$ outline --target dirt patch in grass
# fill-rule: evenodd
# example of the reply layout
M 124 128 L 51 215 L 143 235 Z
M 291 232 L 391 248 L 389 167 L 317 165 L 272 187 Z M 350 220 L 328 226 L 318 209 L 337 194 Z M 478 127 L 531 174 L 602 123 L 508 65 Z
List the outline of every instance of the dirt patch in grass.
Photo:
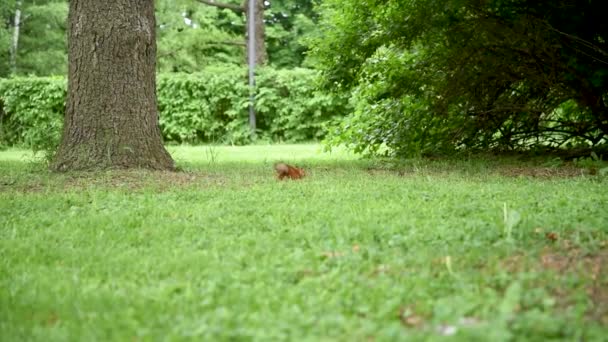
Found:
M 401 161 L 378 161 L 364 168 L 370 176 L 395 175 L 407 177 L 417 175 L 447 176 L 454 174 L 478 175 L 483 176 L 490 175 L 510 177 L 553 178 L 564 178 L 586 176 L 595 176 L 601 173 L 596 166 L 586 167 L 570 162 L 559 161 L 555 166 L 545 160 L 523 161 L 493 158 L 475 160 L 448 158 L 426 158 Z
M 185 187 L 193 184 L 200 180 L 203 176 L 199 174 L 180 172 L 144 171 L 111 171 L 94 176 L 83 174 L 75 175 L 66 179 L 64 184 L 65 188 L 106 187 L 133 190 L 138 190 L 142 188 L 149 187 L 159 188 L 159 190 L 164 190 L 173 187 Z
M 495 171 L 497 174 L 508 177 L 523 177 L 546 178 L 558 178 L 577 177 L 591 174 L 587 169 L 572 166 L 554 167 L 537 167 L 531 166 L 527 167 L 515 166 L 500 166 Z
M 563 240 L 559 245 L 544 248 L 537 259 L 531 259 L 522 255 L 514 255 L 501 262 L 502 267 L 512 273 L 530 271 L 536 271 L 541 272 L 549 270 L 554 272 L 557 277 L 561 278 L 574 275 L 583 283 L 583 287 L 590 304 L 586 314 L 588 319 L 608 326 L 608 249 L 604 248 L 594 252 L 585 251 L 577 247 L 567 240 Z M 565 308 L 571 305 L 572 290 L 568 286 L 562 285 L 560 280 L 556 279 L 555 283 L 548 285 L 559 306 Z
M 576 248 L 561 251 L 557 251 L 546 247 L 540 255 L 540 265 L 545 269 L 552 270 L 559 274 L 577 273 L 587 283 L 585 289 L 591 305 L 587 313 L 587 317 L 592 320 L 600 322 L 604 325 L 608 325 L 608 250 L 604 249 L 594 253 L 584 252 L 580 249 Z M 560 290 L 558 295 L 563 295 L 565 291 Z
M 527 177 L 544 179 L 555 178 L 568 178 L 595 175 L 587 169 L 572 166 L 556 167 L 522 166 L 507 166 L 501 165 L 499 166 L 490 166 L 485 169 L 477 170 L 468 170 L 464 168 L 456 166 L 453 168 L 443 167 L 407 168 L 392 169 L 376 168 L 367 168 L 366 171 L 370 176 L 389 175 L 396 175 L 404 177 L 420 175 L 447 176 L 454 173 L 461 173 L 487 175 L 497 175 L 507 177 Z
M 43 192 L 49 189 L 69 191 L 102 187 L 107 188 L 130 191 L 136 191 L 148 188 L 161 192 L 177 188 L 184 188 L 194 186 L 205 186 L 223 184 L 225 178 L 220 175 L 209 175 L 201 173 L 183 172 L 145 171 L 140 170 L 126 171 L 116 171 L 92 173 L 88 172 L 67 174 L 60 174 L 34 175 L 29 178 L 13 179 L 0 179 L 0 191 L 27 192 L 25 193 Z

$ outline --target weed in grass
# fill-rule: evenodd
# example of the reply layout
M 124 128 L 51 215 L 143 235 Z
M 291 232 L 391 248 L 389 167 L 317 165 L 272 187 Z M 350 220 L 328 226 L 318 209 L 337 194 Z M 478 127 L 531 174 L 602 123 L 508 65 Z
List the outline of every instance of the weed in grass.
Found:
M 218 160 L 219 153 L 217 147 L 214 145 L 208 145 L 205 150 L 207 160 L 208 160 L 209 165 L 215 165 Z
M 503 203 L 503 213 L 504 231 L 504 235 L 507 240 L 510 241 L 512 240 L 512 235 L 513 229 L 518 225 L 521 220 L 521 216 L 520 213 L 514 210 L 508 210 L 507 203 Z

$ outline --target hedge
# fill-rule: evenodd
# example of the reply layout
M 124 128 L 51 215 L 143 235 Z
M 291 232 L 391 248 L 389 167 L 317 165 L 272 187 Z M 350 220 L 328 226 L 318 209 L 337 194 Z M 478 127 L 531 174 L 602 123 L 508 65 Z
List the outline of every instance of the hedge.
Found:
M 160 116 L 160 125 L 165 141 L 171 143 L 220 143 L 243 144 L 250 142 L 248 119 L 249 96 L 245 69 L 235 68 L 215 67 L 193 74 L 160 74 L 157 79 L 157 93 Z M 323 139 L 325 133 L 324 126 L 328 121 L 347 114 L 347 99 L 321 92 L 315 86 L 317 75 L 315 71 L 307 69 L 280 70 L 267 68 L 257 71 L 256 106 L 258 136 L 262 139 L 275 142 L 297 142 Z M 0 144 L 12 146 L 18 145 L 38 149 L 46 149 L 56 145 L 59 141 L 64 113 L 66 93 L 66 82 L 64 78 L 50 77 L 26 77 L 20 78 L 0 79 Z

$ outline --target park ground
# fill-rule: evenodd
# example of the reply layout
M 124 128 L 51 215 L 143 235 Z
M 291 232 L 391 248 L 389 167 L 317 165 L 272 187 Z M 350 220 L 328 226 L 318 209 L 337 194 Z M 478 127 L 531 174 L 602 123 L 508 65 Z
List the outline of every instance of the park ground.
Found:
M 573 162 L 554 158 L 473 156 L 444 159 L 419 159 L 400 161 L 361 160 L 343 151 L 324 153 L 319 145 L 169 147 L 181 172 L 110 171 L 99 173 L 52 174 L 26 150 L 0 151 L 0 341 L 63 341 L 234 340 L 353 341 L 440 340 L 485 341 L 604 340 L 608 326 L 608 201 L 606 163 L 590 158 Z M 308 177 L 299 181 L 277 181 L 271 167 L 278 159 L 305 167 Z

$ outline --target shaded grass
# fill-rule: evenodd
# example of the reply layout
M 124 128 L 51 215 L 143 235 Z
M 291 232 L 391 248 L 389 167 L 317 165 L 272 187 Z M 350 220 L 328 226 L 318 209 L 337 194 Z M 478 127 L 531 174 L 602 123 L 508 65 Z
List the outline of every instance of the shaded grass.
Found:
M 395 163 L 357 160 L 344 152 L 320 155 L 318 145 L 240 147 L 172 147 L 172 153 L 185 172 L 173 173 L 113 171 L 93 174 L 50 175 L 39 165 L 19 158 L 20 151 L 0 152 L 0 336 L 2 340 L 185 340 L 363 340 L 440 339 L 453 334 L 460 340 L 577 340 L 602 340 L 608 323 L 608 255 L 608 200 L 605 177 L 589 175 L 586 168 L 549 160 L 484 159 L 416 160 Z M 310 176 L 301 181 L 277 182 L 273 177 L 270 165 L 278 159 L 304 166 Z M 504 221 L 505 203 L 509 220 Z

